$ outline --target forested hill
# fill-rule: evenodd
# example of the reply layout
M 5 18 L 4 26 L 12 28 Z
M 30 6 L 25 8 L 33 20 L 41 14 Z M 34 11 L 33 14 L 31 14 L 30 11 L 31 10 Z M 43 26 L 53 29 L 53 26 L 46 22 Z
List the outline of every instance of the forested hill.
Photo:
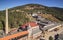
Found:
M 37 4 L 27 4 L 25 5 L 19 6 L 11 8 L 9 8 L 9 27 L 13 28 L 14 27 L 18 27 L 18 26 L 23 24 L 24 23 L 31 21 L 30 18 L 33 20 L 33 18 L 29 15 L 28 14 L 28 13 L 32 13 L 36 12 L 37 14 L 38 11 L 44 14 L 46 13 L 47 14 L 53 15 L 52 16 L 60 21 L 63 21 L 63 8 L 53 7 L 48 7 L 43 5 Z M 1 11 L 0 12 L 0 29 L 4 28 L 2 27 L 5 26 L 5 10 Z M 51 18 L 52 18 L 52 17 L 51 16 Z M 49 17 L 49 19 L 50 19 L 50 18 Z
M 28 12 L 34 12 L 41 11 L 42 13 L 46 13 L 51 14 L 60 20 L 63 20 L 62 17 L 63 19 L 63 8 L 55 7 L 50 7 L 38 4 L 26 4 L 26 5 L 15 7 L 10 10 L 13 10 L 14 12 L 15 8 L 17 10 L 21 10 L 23 13 L 23 11 Z

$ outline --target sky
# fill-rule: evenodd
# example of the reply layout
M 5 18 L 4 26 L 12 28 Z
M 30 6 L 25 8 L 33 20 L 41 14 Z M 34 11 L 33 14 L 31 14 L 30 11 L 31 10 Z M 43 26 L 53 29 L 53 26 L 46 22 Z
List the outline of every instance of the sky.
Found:
M 39 4 L 51 7 L 58 7 L 63 8 L 63 0 L 0 0 L 0 10 L 5 10 L 7 8 L 11 8 L 17 6 L 19 6 L 27 4 L 31 4 L 31 3 L 35 4 Z

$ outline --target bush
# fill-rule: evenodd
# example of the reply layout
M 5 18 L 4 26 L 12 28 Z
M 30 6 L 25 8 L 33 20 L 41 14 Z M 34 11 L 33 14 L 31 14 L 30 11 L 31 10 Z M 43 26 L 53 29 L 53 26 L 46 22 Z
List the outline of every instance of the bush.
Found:
M 49 40 L 53 40 L 53 37 L 51 36 L 50 35 Z

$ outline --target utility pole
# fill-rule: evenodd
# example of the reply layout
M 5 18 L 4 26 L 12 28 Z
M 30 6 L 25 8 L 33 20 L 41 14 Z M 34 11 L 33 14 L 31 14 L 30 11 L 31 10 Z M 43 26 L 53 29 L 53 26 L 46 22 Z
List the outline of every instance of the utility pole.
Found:
M 6 9 L 6 22 L 5 33 L 8 34 L 8 9 Z

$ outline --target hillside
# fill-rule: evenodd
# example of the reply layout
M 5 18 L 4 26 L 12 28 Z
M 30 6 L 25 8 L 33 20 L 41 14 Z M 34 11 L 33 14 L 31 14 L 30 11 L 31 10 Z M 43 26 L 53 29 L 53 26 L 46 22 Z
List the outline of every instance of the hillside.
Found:
M 15 7 L 9 9 L 9 26 L 10 28 L 17 27 L 18 27 L 18 26 L 30 21 L 34 20 L 35 19 L 30 16 L 32 15 L 29 15 L 29 14 L 41 12 L 43 17 L 46 18 L 49 20 L 59 22 L 59 21 L 63 21 L 63 8 L 53 7 L 48 7 L 43 5 L 37 4 L 28 4 L 24 5 Z M 5 10 L 1 11 L 0 12 L 0 29 L 2 29 L 5 25 Z M 44 15 L 45 16 L 43 16 L 43 15 Z M 50 17 L 49 18 L 49 16 L 50 16 Z
M 51 21 L 58 22 L 62 22 L 53 16 L 54 15 L 49 14 L 38 14 L 41 16 Z
M 24 12 L 24 11 L 28 13 L 31 12 L 35 12 L 39 11 L 43 13 L 51 14 L 56 18 L 57 18 L 62 21 L 63 19 L 62 20 L 63 16 L 63 8 L 53 7 L 48 7 L 43 5 L 37 4 L 29 4 L 25 5 L 12 8 L 13 11 L 15 11 L 16 8 L 16 11 L 23 12 Z M 14 9 L 15 10 L 13 10 L 13 9 Z

